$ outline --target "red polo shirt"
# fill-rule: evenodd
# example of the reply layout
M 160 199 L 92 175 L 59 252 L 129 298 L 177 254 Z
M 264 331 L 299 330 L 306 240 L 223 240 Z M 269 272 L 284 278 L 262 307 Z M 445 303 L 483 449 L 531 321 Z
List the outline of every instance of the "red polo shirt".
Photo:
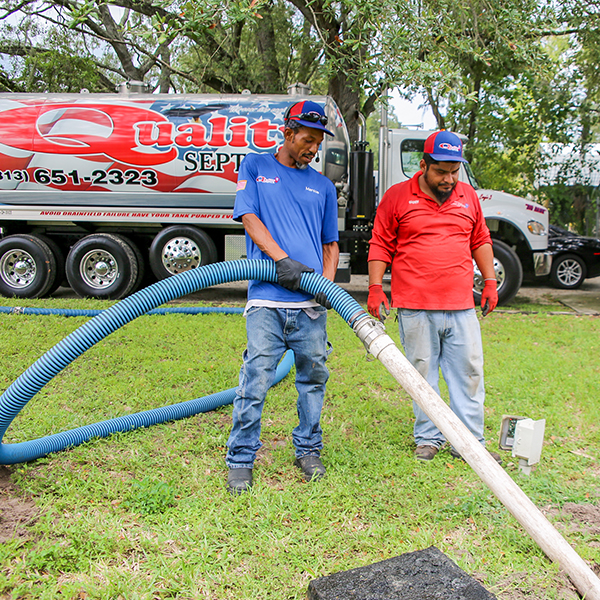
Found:
M 470 185 L 458 182 L 449 199 L 440 206 L 421 190 L 418 182 L 421 172 L 417 172 L 410 180 L 393 186 L 386 192 L 378 207 L 371 239 L 368 260 L 377 260 L 392 264 L 391 290 L 393 307 L 430 310 L 461 310 L 475 307 L 472 294 L 473 274 L 472 251 L 486 243 L 492 243 L 481 209 L 478 197 Z

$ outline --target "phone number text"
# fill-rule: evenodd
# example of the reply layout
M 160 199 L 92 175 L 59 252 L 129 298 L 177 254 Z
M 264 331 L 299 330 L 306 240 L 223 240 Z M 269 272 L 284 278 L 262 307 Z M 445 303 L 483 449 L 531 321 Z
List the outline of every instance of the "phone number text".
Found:
M 69 184 L 74 185 L 90 184 L 95 185 L 133 185 L 156 186 L 158 182 L 157 172 L 151 169 L 140 171 L 133 169 L 123 171 L 119 169 L 101 170 L 100 169 L 92 171 L 91 175 L 80 175 L 76 169 L 66 173 L 63 169 L 54 169 L 38 168 L 33 171 L 32 179 L 37 183 L 44 185 L 52 184 L 58 186 Z M 26 170 L 0 170 L 0 181 L 4 180 L 20 182 L 30 182 L 30 173 Z

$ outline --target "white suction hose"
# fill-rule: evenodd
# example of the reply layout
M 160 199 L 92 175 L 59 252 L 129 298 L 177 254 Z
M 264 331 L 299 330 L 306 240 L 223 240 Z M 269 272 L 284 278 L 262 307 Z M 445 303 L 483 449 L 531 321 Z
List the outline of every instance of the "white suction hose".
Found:
M 497 463 L 412 365 L 387 334 L 382 324 L 370 318 L 363 318 L 354 323 L 353 329 L 370 353 L 382 362 L 386 368 L 441 431 L 447 440 L 460 454 L 502 503 L 525 529 L 548 557 L 566 571 L 581 595 L 587 600 L 600 600 L 600 580 L 513 480 Z

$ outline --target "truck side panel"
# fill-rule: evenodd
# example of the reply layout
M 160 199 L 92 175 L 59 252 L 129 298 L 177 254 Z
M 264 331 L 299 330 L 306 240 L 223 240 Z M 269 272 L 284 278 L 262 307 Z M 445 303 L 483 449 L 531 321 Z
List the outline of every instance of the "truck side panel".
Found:
M 243 256 L 243 227 L 232 219 L 239 167 L 246 153 L 276 151 L 283 141 L 283 117 L 288 107 L 302 97 L 278 95 L 114 95 L 94 94 L 53 96 L 0 93 L 0 294 L 33 297 L 49 294 L 66 278 L 77 294 L 102 298 L 119 298 L 148 283 L 148 272 L 160 279 L 219 259 Z M 324 106 L 335 138 L 323 140 L 319 157 L 311 166 L 342 186 L 347 180 L 349 139 L 342 115 L 330 97 L 310 97 Z

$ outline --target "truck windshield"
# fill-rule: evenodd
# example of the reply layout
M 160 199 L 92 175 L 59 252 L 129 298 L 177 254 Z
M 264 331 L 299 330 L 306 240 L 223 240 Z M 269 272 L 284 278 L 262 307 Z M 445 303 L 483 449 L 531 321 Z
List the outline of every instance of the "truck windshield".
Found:
M 464 163 L 464 165 L 466 172 L 470 183 L 475 190 L 480 189 L 480 186 L 475 176 L 469 163 L 468 162 Z
M 406 139 L 401 141 L 401 167 L 404 174 L 407 178 L 411 178 L 416 173 L 421 170 L 419 165 L 423 154 L 425 140 L 421 139 Z

